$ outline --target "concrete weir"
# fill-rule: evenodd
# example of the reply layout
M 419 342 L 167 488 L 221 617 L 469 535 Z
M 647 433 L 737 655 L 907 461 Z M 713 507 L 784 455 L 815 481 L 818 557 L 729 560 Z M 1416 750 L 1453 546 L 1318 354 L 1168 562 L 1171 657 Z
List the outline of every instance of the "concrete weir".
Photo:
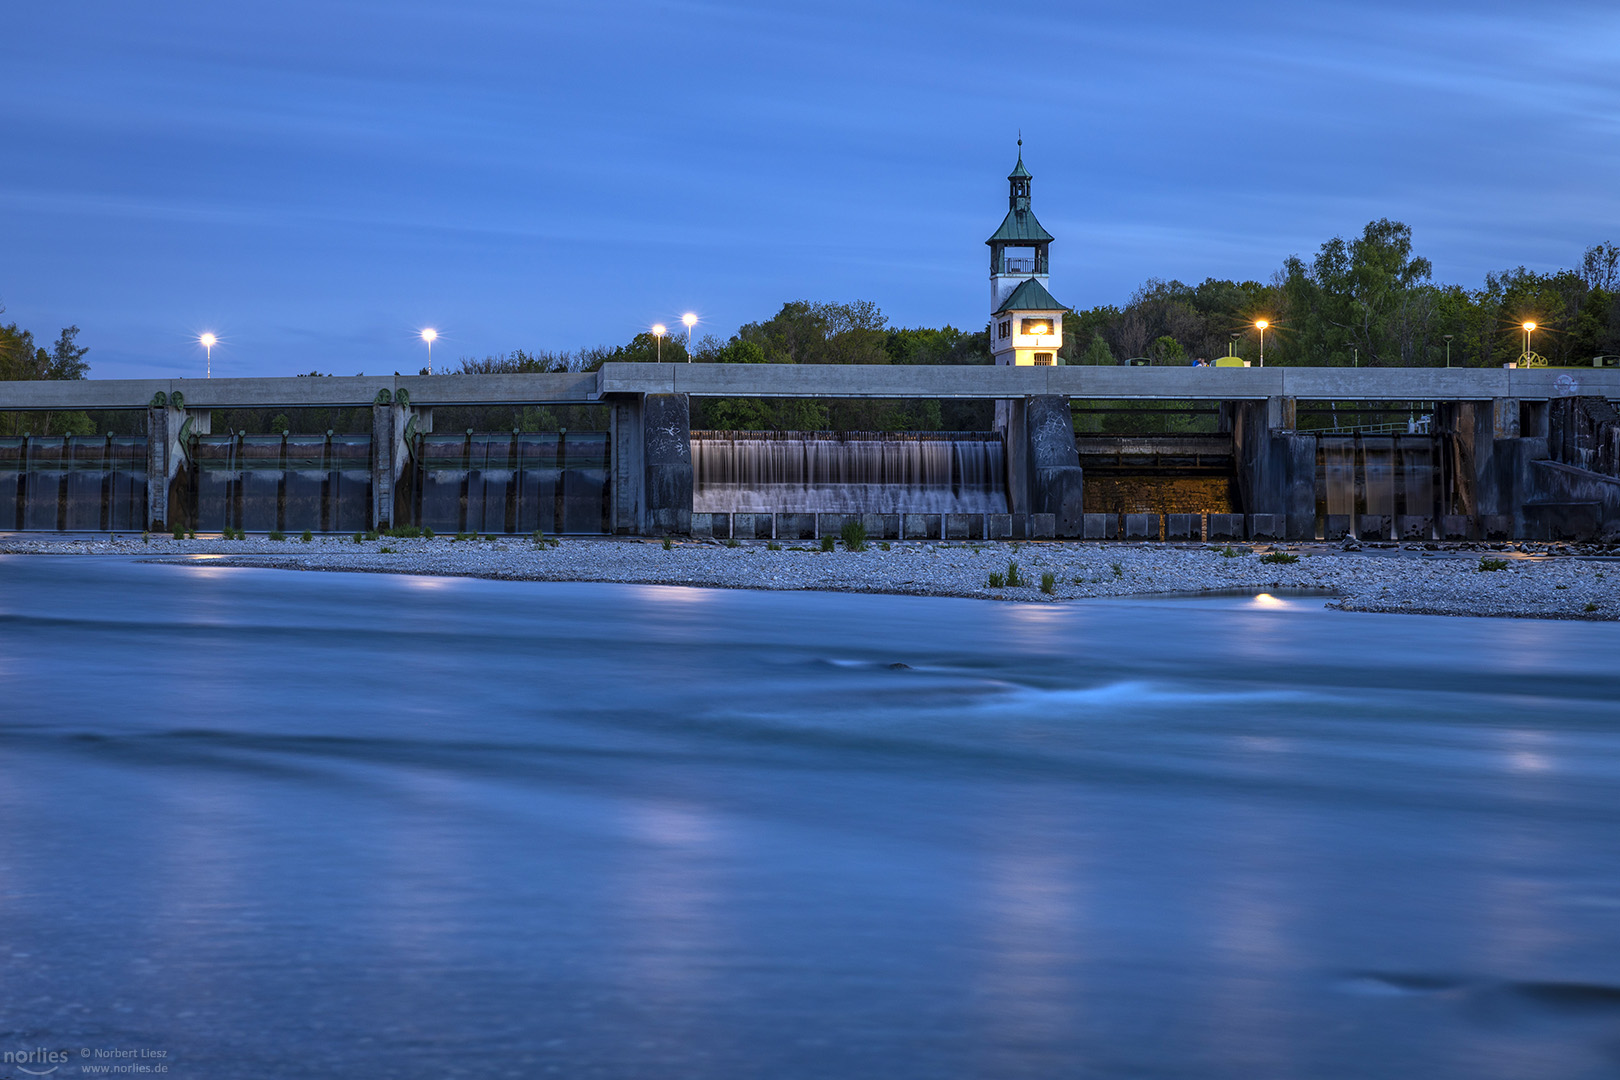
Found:
M 1464 369 L 975 367 L 664 364 L 607 364 L 593 373 L 0 383 L 0 411 L 145 409 L 145 525 L 160 530 L 196 520 L 197 470 L 229 458 L 238 478 L 216 481 L 241 528 L 243 487 L 276 488 L 272 468 L 303 468 L 301 492 L 323 474 L 321 522 L 349 521 L 356 511 L 374 528 L 413 523 L 423 512 L 423 453 L 432 449 L 440 513 L 511 530 L 531 521 L 616 534 L 812 539 L 837 527 L 815 506 L 712 506 L 694 514 L 692 397 L 959 398 L 996 401 L 995 432 L 974 438 L 999 440 L 1006 502 L 967 513 L 889 499 L 861 519 L 871 537 L 1174 539 L 1581 539 L 1620 535 L 1620 369 Z M 1219 402 L 1220 432 L 1177 446 L 1172 439 L 1115 449 L 1120 464 L 1132 448 L 1214 480 L 1229 472 L 1233 495 L 1203 506 L 1087 505 L 1086 460 L 1106 460 L 1102 439 L 1073 435 L 1070 400 Z M 93 448 L 57 438 L 49 454 L 34 452 L 45 439 L 0 439 L 0 530 L 11 499 L 17 528 L 73 528 L 96 517 L 74 504 L 72 470 L 89 468 Z M 508 439 L 469 435 L 459 459 L 451 436 L 433 436 L 434 407 L 555 403 L 607 405 L 607 432 Z M 352 435 L 346 457 L 295 437 L 278 448 L 210 433 L 213 409 L 371 406 L 372 432 Z M 1433 424 L 1424 435 L 1333 434 L 1299 429 L 1299 402 L 1433 402 Z M 479 490 L 455 486 L 453 464 L 480 473 Z M 292 485 L 282 480 L 272 516 L 252 519 L 283 521 Z M 366 502 L 333 508 L 341 456 L 343 489 Z M 353 473 L 353 453 L 369 438 L 369 475 Z M 124 520 L 103 506 L 99 521 Z

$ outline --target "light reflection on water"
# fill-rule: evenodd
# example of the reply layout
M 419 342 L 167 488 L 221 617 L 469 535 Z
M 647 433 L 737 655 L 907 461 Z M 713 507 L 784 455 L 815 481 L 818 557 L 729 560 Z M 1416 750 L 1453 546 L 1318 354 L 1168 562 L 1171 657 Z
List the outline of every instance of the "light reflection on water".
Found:
M 1611 840 L 1620 817 L 1619 675 L 1588 659 L 1615 653 L 1615 626 L 1524 623 L 1328 613 L 1317 598 L 1284 595 L 1052 605 L 278 572 L 0 558 L 0 969 L 10 1033 L 30 1044 L 168 1046 L 177 1078 L 336 1075 L 546 1074 L 819 1077 L 1596 1076 L 1620 1067 L 1620 859 Z

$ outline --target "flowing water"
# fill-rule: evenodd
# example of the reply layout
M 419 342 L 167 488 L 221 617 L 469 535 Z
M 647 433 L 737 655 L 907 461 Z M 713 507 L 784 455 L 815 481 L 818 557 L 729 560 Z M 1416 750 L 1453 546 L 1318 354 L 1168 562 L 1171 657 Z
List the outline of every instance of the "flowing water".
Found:
M 972 433 L 784 432 L 694 432 L 691 444 L 695 512 L 964 513 L 1007 513 L 1004 448 L 998 436 Z
M 72 1076 L 101 1048 L 164 1051 L 169 1077 L 1368 1077 L 1599 1077 L 1620 1071 L 1619 626 L 1344 614 L 1309 598 L 1219 598 L 1036 605 L 940 599 L 259 571 L 33 557 L 0 557 L 0 1048 L 68 1048 Z

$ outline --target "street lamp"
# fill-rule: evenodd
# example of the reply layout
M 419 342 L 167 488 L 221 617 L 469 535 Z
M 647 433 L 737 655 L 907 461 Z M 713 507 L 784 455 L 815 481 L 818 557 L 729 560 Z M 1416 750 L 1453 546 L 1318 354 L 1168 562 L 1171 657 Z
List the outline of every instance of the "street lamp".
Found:
M 1530 334 L 1537 328 L 1537 324 L 1533 321 L 1527 321 L 1522 324 L 1522 328 L 1525 333 L 1525 341 L 1524 354 L 1528 357 L 1530 353 Z
M 1451 365 L 1450 362 L 1451 344 L 1454 337 L 1450 333 L 1443 336 L 1446 346 L 1446 366 L 1448 369 Z
M 657 351 L 658 362 L 661 362 L 661 346 L 663 337 L 667 334 L 667 329 L 665 325 L 660 323 L 652 326 L 651 330 L 657 341 Z
M 693 328 L 698 321 L 698 317 L 693 313 L 688 312 L 682 316 L 682 321 L 686 328 L 688 336 L 687 347 L 687 360 L 691 363 L 691 341 Z
M 1259 331 L 1259 343 L 1260 349 L 1259 366 L 1263 368 L 1264 364 L 1264 334 L 1270 323 L 1265 319 L 1255 321 L 1255 325 Z
M 436 339 L 438 335 L 436 330 L 432 328 L 425 328 L 420 333 L 421 339 L 427 344 L 428 356 L 427 374 L 432 375 L 431 353 L 433 343 Z
M 211 332 L 205 332 L 199 338 L 199 343 L 205 347 L 206 364 L 205 369 L 205 378 L 211 378 L 211 350 L 218 341 L 216 335 Z

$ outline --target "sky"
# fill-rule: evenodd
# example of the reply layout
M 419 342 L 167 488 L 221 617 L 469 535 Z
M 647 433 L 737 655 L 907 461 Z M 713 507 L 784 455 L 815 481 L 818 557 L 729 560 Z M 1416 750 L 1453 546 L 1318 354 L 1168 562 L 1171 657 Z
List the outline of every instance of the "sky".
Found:
M 1000 222 L 1020 131 L 1038 217 L 1052 234 L 1051 291 L 1071 307 L 1124 303 L 1147 278 L 1268 280 L 1284 260 L 1385 216 L 1406 222 L 1439 280 L 1477 287 L 1488 270 L 1574 267 L 1588 245 L 1620 239 L 1620 7 L 1611 3 L 1200 3 L 886 2 L 749 3 L 283 0 L 271 3 L 76 1 L 8 6 L 0 124 L 7 165 L 0 178 L 0 315 L 47 340 L 76 323 L 94 378 L 201 376 L 201 332 L 218 333 L 213 370 L 224 375 L 414 372 L 427 360 L 419 328 L 436 327 L 435 364 L 511 351 L 613 345 L 691 310 L 721 339 L 792 300 L 874 300 L 894 325 L 981 328 L 988 318 L 987 238 Z

